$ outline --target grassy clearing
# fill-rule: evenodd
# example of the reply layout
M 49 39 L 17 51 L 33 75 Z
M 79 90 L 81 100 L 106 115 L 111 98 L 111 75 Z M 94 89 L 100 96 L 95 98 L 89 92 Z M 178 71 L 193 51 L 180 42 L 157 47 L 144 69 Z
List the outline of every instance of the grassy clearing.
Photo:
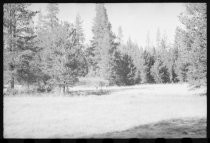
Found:
M 150 124 L 138 126 L 124 131 L 107 133 L 98 135 L 87 136 L 86 138 L 206 138 L 206 119 L 202 118 L 198 118 L 200 119 L 178 119 L 168 120 Z
M 152 124 L 164 120 L 194 118 L 206 118 L 207 109 L 206 96 L 200 96 L 198 95 L 204 91 L 193 90 L 189 90 L 186 84 L 173 84 L 167 85 L 161 84 L 163 85 L 144 85 L 125 87 L 109 87 L 105 88 L 111 93 L 100 96 L 90 94 L 87 96 L 63 96 L 52 94 L 50 94 L 35 96 L 20 95 L 16 96 L 4 96 L 4 137 L 7 138 L 75 138 L 87 136 L 91 136 L 97 134 L 104 134 L 108 132 L 118 132 L 127 130 L 137 126 L 140 126 L 146 124 Z M 70 90 L 73 92 L 83 91 L 85 93 L 94 89 L 83 87 L 75 87 Z

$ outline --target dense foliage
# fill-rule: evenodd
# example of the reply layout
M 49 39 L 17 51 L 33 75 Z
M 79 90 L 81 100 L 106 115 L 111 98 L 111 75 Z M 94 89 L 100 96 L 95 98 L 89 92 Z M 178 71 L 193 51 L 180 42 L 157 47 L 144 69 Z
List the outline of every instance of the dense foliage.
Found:
M 96 13 L 92 29 L 93 35 L 90 46 L 84 44 L 85 38 L 81 16 L 77 15 L 74 23 L 71 23 L 59 20 L 58 16 L 59 12 L 58 4 L 48 4 L 46 16 L 39 12 L 35 12 L 28 9 L 29 4 L 21 4 L 4 4 L 4 21 L 3 25 L 4 39 L 4 80 L 5 84 L 10 83 L 10 88 L 14 89 L 15 83 L 21 84 L 32 85 L 36 86 L 38 91 L 50 91 L 59 86 L 62 92 L 66 92 L 69 86 L 75 85 L 78 81 L 79 77 L 86 76 L 104 79 L 110 85 L 131 85 L 145 83 L 163 83 L 188 82 L 197 87 L 206 85 L 207 61 L 207 16 L 205 3 L 196 3 L 186 4 L 186 12 L 179 15 L 180 22 L 183 24 L 183 27 L 177 27 L 175 34 L 175 39 L 173 44 L 168 43 L 167 35 L 161 35 L 161 30 L 157 30 L 156 44 L 152 46 L 149 37 L 149 33 L 147 36 L 147 45 L 144 47 L 140 47 L 129 38 L 126 43 L 123 40 L 123 30 L 120 26 L 117 35 L 112 32 L 106 9 L 104 4 L 96 4 Z M 38 14 L 38 21 L 36 27 L 33 22 L 33 17 Z
M 36 72 L 33 72 L 36 70 L 33 65 L 33 62 L 38 49 L 35 45 L 35 40 L 33 39 L 37 36 L 34 33 L 33 28 L 33 24 L 32 17 L 37 13 L 31 11 L 27 9 L 28 4 L 24 4 L 20 3 L 21 4 L 4 4 L 4 25 L 3 23 L 4 29 L 4 61 L 5 71 L 4 73 L 9 76 L 9 79 L 4 81 L 6 82 L 10 82 L 10 88 L 14 90 L 14 84 L 16 79 L 20 82 L 30 84 L 36 82 Z
M 194 4 L 186 4 L 186 12 L 181 14 L 180 16 L 180 20 L 184 26 L 184 28 L 182 29 L 177 29 L 176 38 L 177 41 L 175 43 L 179 50 L 179 55 L 177 64 L 178 68 L 177 70 L 179 74 L 180 79 L 184 81 L 184 80 L 188 81 L 193 85 L 196 87 L 203 86 L 201 85 L 206 85 L 207 63 L 207 13 L 206 4 L 204 3 L 198 3 Z

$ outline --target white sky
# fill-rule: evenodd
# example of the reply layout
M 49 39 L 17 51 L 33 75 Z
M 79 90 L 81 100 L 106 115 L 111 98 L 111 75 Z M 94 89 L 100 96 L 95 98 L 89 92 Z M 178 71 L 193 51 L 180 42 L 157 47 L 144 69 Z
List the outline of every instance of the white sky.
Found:
M 146 39 L 149 32 L 150 41 L 155 45 L 156 33 L 158 28 L 160 29 L 160 33 L 167 35 L 169 41 L 172 43 L 174 38 L 175 30 L 180 23 L 178 19 L 178 15 L 185 10 L 184 3 L 120 3 L 106 3 L 105 6 L 107 10 L 109 20 L 112 26 L 112 31 L 117 35 L 119 25 L 120 27 L 121 25 L 124 37 L 122 40 L 127 41 L 129 37 L 140 46 L 145 46 Z M 80 14 L 83 21 L 83 25 L 84 33 L 86 37 L 86 43 L 89 43 L 89 41 L 92 37 L 92 31 L 91 31 L 96 11 L 95 10 L 95 3 L 85 3 L 81 4 L 71 3 L 59 3 L 59 7 L 60 11 L 58 16 L 61 20 L 65 21 L 74 22 L 77 13 Z M 35 3 L 30 6 L 30 9 L 35 10 L 41 10 L 45 14 L 46 7 L 46 3 Z

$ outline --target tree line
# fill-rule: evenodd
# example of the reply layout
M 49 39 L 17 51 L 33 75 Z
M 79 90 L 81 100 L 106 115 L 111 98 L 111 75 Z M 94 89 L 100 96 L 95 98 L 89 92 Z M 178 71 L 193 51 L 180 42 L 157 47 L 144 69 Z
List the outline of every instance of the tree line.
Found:
M 175 39 L 173 45 L 168 44 L 167 38 L 160 35 L 160 31 L 157 32 L 156 45 L 152 46 L 140 47 L 129 38 L 125 44 L 122 39 L 123 33 L 121 26 L 117 34 L 113 33 L 104 4 L 96 4 L 96 14 L 94 19 L 94 23 L 92 27 L 93 36 L 89 46 L 84 44 L 85 38 L 81 17 L 77 15 L 73 23 L 59 20 L 58 15 L 59 11 L 58 4 L 47 4 L 47 12 L 44 16 L 41 12 L 35 12 L 28 9 L 29 4 L 20 3 L 18 4 L 4 4 L 4 17 L 3 21 L 4 43 L 4 82 L 9 83 L 12 90 L 15 84 L 35 85 L 38 91 L 43 92 L 51 91 L 53 88 L 60 87 L 64 93 L 68 91 L 68 87 L 72 86 L 78 82 L 79 77 L 86 76 L 95 77 L 99 77 L 108 81 L 109 85 L 131 85 L 145 83 L 165 83 L 188 82 L 197 87 L 206 85 L 207 59 L 207 38 L 206 34 L 207 24 L 206 3 L 194 4 L 186 4 L 186 12 L 179 15 L 180 22 L 184 25 L 184 28 L 177 27 L 175 34 Z M 34 15 L 38 15 L 38 24 L 34 27 L 33 19 Z

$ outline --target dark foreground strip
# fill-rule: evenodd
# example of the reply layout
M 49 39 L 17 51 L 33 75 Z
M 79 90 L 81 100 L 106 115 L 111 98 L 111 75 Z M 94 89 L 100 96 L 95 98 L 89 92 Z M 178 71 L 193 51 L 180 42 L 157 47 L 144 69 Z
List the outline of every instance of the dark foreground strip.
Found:
M 93 135 L 88 137 L 86 137 L 79 139 L 24 139 L 3 139 L 3 143 L 40 143 L 38 142 L 45 143 L 99 143 L 206 143 L 209 141 L 206 139 L 206 125 L 207 127 L 206 119 L 202 118 L 203 119 L 176 119 L 163 121 L 156 123 L 138 126 L 124 131 L 119 132 L 115 132 L 97 135 Z
M 126 130 L 117 132 L 113 132 L 102 134 L 93 135 L 87 138 L 135 138 L 206 138 L 206 128 L 207 126 L 206 119 L 202 118 L 198 119 L 186 118 L 188 119 L 180 119 L 166 120 L 155 123 L 150 124 L 142 125 Z
M 135 139 L 2 139 L 1 142 L 4 143 L 208 143 L 208 139 L 202 138 L 195 138 L 197 139 L 192 138 L 188 138 L 170 139 L 159 138 L 155 139 L 137 139 L 133 138 Z

